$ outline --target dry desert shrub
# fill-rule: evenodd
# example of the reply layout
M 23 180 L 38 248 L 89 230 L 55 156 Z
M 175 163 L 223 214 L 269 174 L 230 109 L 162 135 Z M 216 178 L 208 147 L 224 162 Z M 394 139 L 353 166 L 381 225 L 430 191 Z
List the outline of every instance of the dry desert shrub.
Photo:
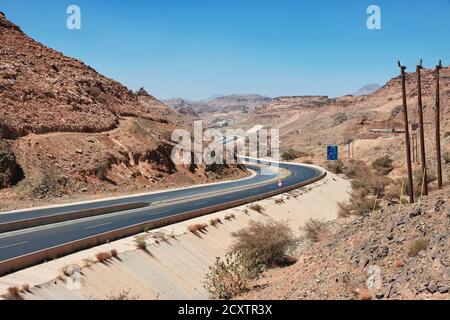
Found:
M 244 293 L 249 290 L 249 283 L 254 278 L 250 273 L 244 262 L 242 260 L 242 255 L 235 253 L 231 253 L 226 255 L 224 259 L 216 258 L 214 265 L 210 266 L 203 285 L 205 289 L 209 292 L 210 297 L 213 299 L 228 300 L 237 295 Z
M 384 156 L 382 157 L 377 159 L 372 163 L 372 167 L 377 173 L 382 175 L 386 175 L 393 171 L 394 167 L 393 164 L 393 160 L 388 156 Z
M 345 169 L 344 163 L 340 160 L 336 160 L 338 161 L 328 161 L 326 167 L 327 170 L 335 174 L 340 174 L 344 172 L 344 167 Z
M 356 191 L 360 191 L 380 197 L 384 196 L 385 189 L 388 185 L 392 183 L 392 180 L 382 175 L 378 174 L 371 168 L 367 166 L 364 162 L 355 160 L 350 160 L 347 164 L 345 168 L 345 173 L 347 177 L 353 179 L 352 184 L 352 189 Z
M 347 177 L 351 179 L 355 179 L 360 178 L 365 176 L 368 168 L 365 162 L 358 160 L 349 160 L 344 167 L 343 172 Z
M 282 197 L 280 198 L 276 198 L 275 200 L 275 204 L 281 204 L 285 203 L 284 199 Z
M 321 221 L 317 219 L 311 218 L 305 224 L 304 230 L 305 232 L 306 238 L 312 241 L 313 242 L 318 242 L 320 239 L 321 234 L 323 233 L 326 228 L 326 223 Z
M 110 253 L 112 257 L 117 258 L 118 256 L 118 251 L 116 249 L 112 249 L 110 252 Z
M 377 197 L 371 196 L 370 198 L 365 189 L 361 191 L 352 191 L 349 202 L 347 203 L 338 203 L 339 210 L 338 211 L 338 216 L 342 218 L 348 217 L 351 215 L 355 215 L 360 216 L 365 215 L 370 213 L 374 210 L 380 209 L 380 202 Z
M 309 156 L 309 154 L 305 152 L 301 151 L 296 151 L 292 149 L 289 149 L 281 154 L 281 157 L 283 161 L 290 161 L 295 160 L 295 159 Z
M 215 264 L 209 267 L 209 271 L 205 279 L 204 286 L 210 294 L 211 298 L 218 299 L 230 299 L 239 294 L 246 292 L 249 288 L 249 284 L 252 280 L 257 279 L 266 268 L 277 265 L 286 264 L 286 257 L 288 252 L 296 247 L 297 241 L 292 232 L 285 223 L 273 222 L 265 224 L 257 222 L 251 222 L 248 227 L 232 234 L 236 239 L 234 244 L 229 252 L 224 259 L 217 258 Z
M 287 254 L 297 246 L 298 242 L 290 228 L 283 222 L 274 222 L 264 223 L 252 221 L 249 226 L 232 234 L 235 240 L 230 252 L 238 252 L 242 253 L 249 266 L 257 266 L 261 265 L 266 268 L 285 263 Z

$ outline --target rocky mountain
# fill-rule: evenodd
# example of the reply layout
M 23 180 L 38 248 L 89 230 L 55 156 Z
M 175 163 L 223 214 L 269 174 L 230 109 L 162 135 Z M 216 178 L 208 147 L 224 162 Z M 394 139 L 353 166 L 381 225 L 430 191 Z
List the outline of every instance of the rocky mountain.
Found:
M 179 111 L 185 109 L 189 110 L 205 121 L 209 124 L 213 124 L 222 121 L 226 121 L 230 120 L 238 122 L 244 118 L 257 107 L 270 102 L 272 98 L 252 94 L 247 95 L 232 95 L 224 96 L 216 95 L 208 99 L 195 102 L 191 102 L 181 99 L 175 99 L 164 101 L 165 103 Z
M 164 100 L 163 102 L 167 105 L 175 110 L 180 114 L 190 117 L 193 119 L 198 119 L 200 118 L 196 111 L 194 109 L 192 103 L 186 100 L 180 98 L 176 98 L 174 99 Z
M 119 83 L 100 74 L 82 62 L 47 47 L 29 37 L 0 13 L 0 188 L 11 187 L 0 191 L 0 209 L 33 205 L 37 202 L 61 201 L 114 193 L 130 193 L 135 191 L 191 184 L 243 174 L 235 168 L 224 169 L 225 174 L 208 171 L 200 167 L 182 168 L 175 165 L 170 157 L 173 144 L 170 140 L 173 129 L 187 126 L 186 118 L 165 105 L 142 89 L 135 93 Z
M 357 96 L 362 96 L 371 94 L 375 92 L 381 88 L 381 86 L 377 84 L 369 84 L 360 88 L 360 89 L 350 95 Z

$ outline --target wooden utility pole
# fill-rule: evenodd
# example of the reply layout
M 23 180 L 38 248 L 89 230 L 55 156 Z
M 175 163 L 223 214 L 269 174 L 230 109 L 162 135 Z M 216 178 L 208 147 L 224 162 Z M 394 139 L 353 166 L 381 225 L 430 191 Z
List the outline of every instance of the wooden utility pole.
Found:
M 406 155 L 408 175 L 408 182 L 410 202 L 411 204 L 414 203 L 414 191 L 412 171 L 411 158 L 410 133 L 409 135 L 408 111 L 407 108 L 406 84 L 406 76 L 405 74 L 406 66 L 401 65 L 399 60 L 398 64 L 401 71 L 402 88 L 403 100 L 403 111 L 404 117 L 405 133 Z
M 425 141 L 424 124 L 423 105 L 422 98 L 421 75 L 421 69 L 423 69 L 422 60 L 421 60 L 419 65 L 417 65 L 416 72 L 417 72 L 418 88 L 418 100 L 419 118 L 419 122 L 421 153 L 421 161 L 422 173 L 421 175 L 424 182 L 423 187 L 423 194 L 428 196 L 428 188 L 427 169 L 426 158 Z
M 355 140 L 353 140 L 352 145 L 352 158 L 355 158 Z
M 436 143 L 437 163 L 438 186 L 438 190 L 443 188 L 441 153 L 440 130 L 440 70 L 443 66 L 440 60 L 439 63 L 436 67 L 435 73 L 436 79 L 436 99 L 435 114 L 435 118 L 436 132 L 435 130 L 436 138 Z

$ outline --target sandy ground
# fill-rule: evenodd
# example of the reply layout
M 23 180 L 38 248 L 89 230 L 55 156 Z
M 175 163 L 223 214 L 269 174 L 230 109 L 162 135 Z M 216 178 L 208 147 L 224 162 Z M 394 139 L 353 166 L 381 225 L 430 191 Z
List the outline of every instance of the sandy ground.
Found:
M 135 237 L 130 237 L 104 245 L 86 250 L 2 277 L 0 281 L 0 294 L 12 286 L 30 285 L 30 292 L 21 295 L 26 299 L 110 299 L 128 291 L 128 298 L 151 299 L 205 299 L 209 297 L 203 286 L 203 280 L 209 266 L 214 263 L 216 257 L 225 255 L 233 240 L 231 234 L 247 225 L 249 221 L 270 219 L 286 221 L 295 232 L 300 233 L 300 227 L 311 217 L 323 220 L 332 220 L 336 218 L 338 203 L 347 199 L 350 187 L 348 182 L 330 173 L 326 178 L 314 184 L 283 195 L 285 204 L 275 204 L 274 198 L 261 201 L 260 204 L 265 207 L 265 212 L 261 214 L 248 209 L 247 205 L 201 217 L 141 234 L 146 237 L 148 252 L 135 249 Z M 207 223 L 215 217 L 221 218 L 223 222 L 216 227 L 209 226 L 206 232 L 197 236 L 187 232 L 187 226 L 199 223 Z M 95 262 L 96 253 L 109 251 L 114 249 L 120 253 L 117 259 L 112 259 L 106 263 Z M 62 269 L 72 264 L 82 267 L 81 278 L 69 278 L 63 275 Z M 233 213 L 236 218 L 229 220 L 223 219 Z

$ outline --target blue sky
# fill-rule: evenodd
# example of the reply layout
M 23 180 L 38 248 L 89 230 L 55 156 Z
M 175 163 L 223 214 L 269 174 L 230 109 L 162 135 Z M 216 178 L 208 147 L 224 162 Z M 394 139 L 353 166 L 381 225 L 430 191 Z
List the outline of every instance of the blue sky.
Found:
M 383 83 L 399 73 L 395 61 L 399 58 L 412 69 L 419 58 L 423 56 L 426 66 L 434 66 L 439 58 L 443 58 L 446 65 L 450 64 L 450 0 L 375 0 L 371 1 L 357 0 L 170 0 L 0 0 L 0 10 L 32 37 L 52 48 L 82 60 L 104 74 L 119 81 L 134 90 L 142 86 L 159 98 L 181 97 L 191 99 L 203 99 L 215 94 L 256 93 L 271 96 L 317 94 L 336 96 L 349 93 L 368 83 Z M 66 8 L 73 3 L 80 6 L 82 14 L 82 30 L 68 30 L 66 26 Z M 366 28 L 367 7 L 372 4 L 380 5 L 382 14 L 382 30 L 370 30 Z

